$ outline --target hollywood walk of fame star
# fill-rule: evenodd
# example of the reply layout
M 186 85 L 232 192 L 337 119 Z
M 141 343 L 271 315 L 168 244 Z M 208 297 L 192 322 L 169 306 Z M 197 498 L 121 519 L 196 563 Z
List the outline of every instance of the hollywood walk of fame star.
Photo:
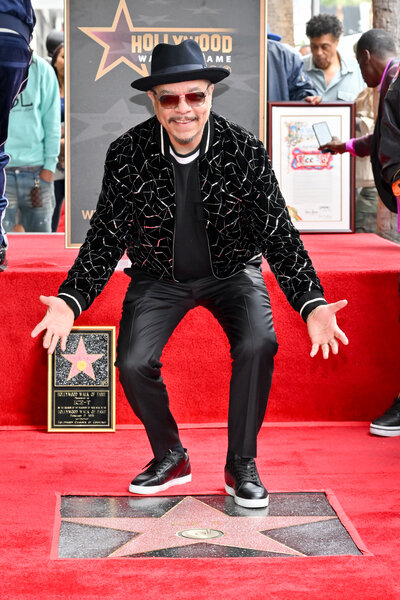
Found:
M 149 74 L 146 64 L 138 62 L 138 53 L 132 50 L 132 35 L 144 33 L 150 34 L 152 33 L 164 34 L 168 37 L 169 32 L 180 32 L 179 39 L 183 38 L 189 35 L 202 32 L 218 33 L 231 33 L 235 31 L 234 29 L 226 28 L 160 27 L 150 27 L 148 22 L 146 27 L 135 27 L 134 25 L 125 0 L 119 0 L 113 23 L 110 27 L 79 27 L 80 30 L 103 47 L 103 55 L 95 78 L 95 82 L 117 66 L 124 63 L 135 71 L 140 75 L 144 77 Z M 161 15 L 155 18 L 153 17 L 146 17 L 147 21 L 152 20 L 159 23 L 165 21 L 169 21 L 168 15 Z M 139 15 L 140 20 L 144 20 L 145 16 Z
M 60 354 L 67 360 L 72 363 L 69 375 L 66 381 L 68 381 L 77 375 L 82 372 L 92 379 L 96 380 L 92 365 L 96 361 L 104 356 L 104 354 L 88 354 L 81 335 L 75 354 Z
M 183 547 L 198 543 L 241 548 L 294 556 L 305 556 L 305 555 L 265 535 L 263 531 L 284 528 L 335 519 L 331 516 L 256 516 L 243 519 L 243 517 L 231 517 L 196 498 L 190 497 L 184 498 L 161 517 L 123 517 L 97 518 L 86 517 L 62 518 L 66 522 L 130 532 L 136 536 L 112 552 L 109 557 L 125 557 L 159 550 Z M 204 539 L 203 532 L 215 536 L 210 539 Z M 199 537 L 192 530 L 197 528 Z
M 132 33 L 135 31 L 129 11 L 126 4 L 126 0 L 120 0 L 114 19 L 113 23 L 111 27 L 80 27 L 78 28 L 90 37 L 104 48 L 103 55 L 94 81 L 96 81 L 115 67 L 122 63 L 126 64 L 142 76 L 148 76 L 148 70 L 146 65 L 137 65 L 132 61 L 136 58 L 136 54 L 132 53 L 131 44 Z

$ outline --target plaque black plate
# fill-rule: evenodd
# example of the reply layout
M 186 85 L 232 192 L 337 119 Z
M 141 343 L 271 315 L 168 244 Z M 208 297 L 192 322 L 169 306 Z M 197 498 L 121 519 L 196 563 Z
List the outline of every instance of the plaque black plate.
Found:
M 66 350 L 62 351 L 59 342 L 53 355 L 49 356 L 48 424 L 48 431 L 115 431 L 115 327 L 74 327 L 68 337 Z

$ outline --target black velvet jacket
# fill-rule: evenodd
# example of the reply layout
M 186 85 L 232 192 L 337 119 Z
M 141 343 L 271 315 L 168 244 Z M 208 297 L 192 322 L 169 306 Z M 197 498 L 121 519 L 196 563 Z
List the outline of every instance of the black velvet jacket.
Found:
M 243 270 L 249 261 L 262 253 L 266 258 L 290 304 L 306 318 L 312 309 L 325 302 L 321 285 L 297 230 L 292 224 L 267 154 L 261 142 L 250 133 L 212 112 L 204 130 L 199 161 L 199 177 L 212 270 L 215 277 L 225 279 Z M 173 166 L 169 157 L 167 134 L 155 116 L 131 129 L 111 144 L 107 154 L 102 188 L 96 211 L 92 218 L 89 231 L 76 260 L 58 293 L 78 315 L 91 304 L 104 287 L 125 251 L 132 263 L 132 270 L 145 271 L 161 279 L 174 280 L 173 261 L 175 198 Z

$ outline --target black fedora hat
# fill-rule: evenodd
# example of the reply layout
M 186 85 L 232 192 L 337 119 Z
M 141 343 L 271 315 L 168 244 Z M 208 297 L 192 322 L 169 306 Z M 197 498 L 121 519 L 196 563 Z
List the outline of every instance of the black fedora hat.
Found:
M 207 67 L 201 50 L 197 42 L 191 39 L 187 39 L 177 45 L 161 43 L 155 46 L 152 53 L 151 71 L 151 75 L 146 77 L 142 77 L 132 82 L 131 86 L 136 89 L 143 91 L 148 91 L 156 85 L 204 79 L 216 83 L 231 74 L 229 70 L 221 67 Z

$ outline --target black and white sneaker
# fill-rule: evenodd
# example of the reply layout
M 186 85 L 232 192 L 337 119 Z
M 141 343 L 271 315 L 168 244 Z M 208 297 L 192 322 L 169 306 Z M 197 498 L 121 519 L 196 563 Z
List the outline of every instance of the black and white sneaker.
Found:
M 386 437 L 391 437 L 400 436 L 400 396 L 398 396 L 392 405 L 384 414 L 373 421 L 370 425 L 370 433 L 374 435 Z
M 7 268 L 6 249 L 3 245 L 0 244 L 0 272 L 5 270 Z
M 232 459 L 229 459 L 225 467 L 225 489 L 227 493 L 234 497 L 235 503 L 243 507 L 250 508 L 259 508 L 268 506 L 269 502 L 269 497 L 268 492 L 262 483 L 258 473 L 254 458 L 244 458 L 236 456 Z
M 185 448 L 183 453 L 175 450 L 169 450 L 162 460 L 153 459 L 146 466 L 144 472 L 135 477 L 129 486 L 129 491 L 136 494 L 153 494 L 167 489 L 172 486 L 185 484 L 191 481 L 191 468 L 188 455 Z

